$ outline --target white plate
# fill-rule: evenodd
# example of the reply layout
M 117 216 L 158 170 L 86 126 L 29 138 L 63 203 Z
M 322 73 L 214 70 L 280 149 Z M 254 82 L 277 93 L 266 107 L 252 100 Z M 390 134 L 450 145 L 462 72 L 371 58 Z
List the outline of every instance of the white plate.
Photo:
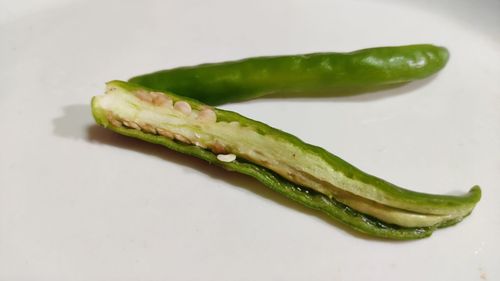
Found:
M 3 1 L 0 17 L 0 210 L 0 280 L 403 280 L 500 280 L 500 188 L 500 1 L 266 1 L 50 1 L 41 3 L 34 1 Z M 328 149 L 366 171 L 413 190 L 436 193 L 466 192 L 474 183 L 482 186 L 484 195 L 473 214 L 457 226 L 437 231 L 431 238 L 409 242 L 382 241 L 359 236 L 271 192 L 253 180 L 215 168 L 197 160 L 158 147 L 113 134 L 95 126 L 88 107 L 91 96 L 102 93 L 106 81 L 171 67 L 255 56 L 328 51 L 345 51 L 374 46 L 425 43 L 447 46 L 452 54 L 448 65 L 438 76 L 400 88 L 356 97 L 282 100 L 266 99 L 223 106 L 293 133 L 309 142 Z

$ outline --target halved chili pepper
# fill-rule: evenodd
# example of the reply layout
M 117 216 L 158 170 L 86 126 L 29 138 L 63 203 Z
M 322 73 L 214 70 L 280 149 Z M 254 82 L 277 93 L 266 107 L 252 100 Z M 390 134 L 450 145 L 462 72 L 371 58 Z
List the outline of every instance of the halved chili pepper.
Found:
M 308 95 L 341 95 L 357 89 L 364 90 L 375 89 L 382 86 L 397 84 L 425 78 L 437 72 L 446 65 L 449 55 L 447 49 L 432 45 L 417 45 L 384 47 L 365 49 L 347 53 L 317 53 L 297 55 L 247 58 L 243 60 L 176 68 L 130 78 L 130 82 L 154 89 L 172 92 L 182 96 L 190 97 L 208 104 L 214 105 L 250 99 L 270 94 L 282 93 Z
M 359 231 L 371 235 L 395 239 L 413 239 L 428 236 L 437 228 L 455 224 L 471 213 L 482 194 L 478 186 L 473 187 L 469 192 L 461 196 L 434 195 L 407 190 L 359 170 L 345 161 L 321 148 L 305 143 L 296 137 L 257 121 L 246 118 L 236 113 L 214 108 L 194 100 L 166 92 L 160 92 L 133 84 L 119 81 L 112 81 L 107 84 L 106 94 L 94 97 L 92 101 L 92 112 L 97 123 L 118 133 L 165 146 L 176 151 L 197 157 L 230 170 L 252 176 L 270 188 L 304 205 L 319 210 Z

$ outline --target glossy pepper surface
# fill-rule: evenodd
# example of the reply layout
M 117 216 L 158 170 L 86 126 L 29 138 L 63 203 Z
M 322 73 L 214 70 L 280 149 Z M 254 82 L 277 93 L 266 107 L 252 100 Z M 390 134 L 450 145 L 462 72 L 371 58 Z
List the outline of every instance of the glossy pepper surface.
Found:
M 297 55 L 249 58 L 237 61 L 204 64 L 195 66 L 175 68 L 156 72 L 131 78 L 130 82 L 154 89 L 173 92 L 179 95 L 190 97 L 208 104 L 215 105 L 232 102 L 251 99 L 270 94 L 283 94 L 307 96 L 312 95 L 342 95 L 350 91 L 376 89 L 383 86 L 398 84 L 428 77 L 443 68 L 447 62 L 449 54 L 445 48 L 432 45 L 409 45 L 405 46 L 384 47 L 365 49 L 347 53 L 316 53 Z

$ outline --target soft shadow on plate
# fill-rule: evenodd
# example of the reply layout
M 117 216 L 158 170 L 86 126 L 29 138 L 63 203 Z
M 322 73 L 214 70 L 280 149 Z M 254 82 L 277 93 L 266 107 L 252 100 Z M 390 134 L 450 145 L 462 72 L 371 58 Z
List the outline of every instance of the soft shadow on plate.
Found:
M 87 133 L 86 129 L 89 125 L 94 124 L 94 122 L 91 111 L 90 102 L 88 105 L 80 104 L 69 105 L 62 107 L 63 115 L 54 119 L 53 120 L 53 133 L 57 136 L 68 138 L 84 140 L 88 139 L 87 138 Z
M 63 107 L 63 115 L 53 120 L 54 128 L 53 132 L 57 136 L 74 139 L 79 139 L 103 145 L 108 145 L 128 150 L 132 150 L 143 154 L 149 156 L 159 157 L 164 160 L 172 162 L 201 172 L 216 180 L 227 182 L 235 186 L 242 187 L 261 197 L 286 207 L 293 209 L 309 216 L 317 218 L 333 226 L 346 232 L 355 237 L 370 240 L 394 243 L 408 242 L 410 241 L 396 241 L 373 237 L 362 234 L 349 228 L 341 223 L 335 221 L 323 213 L 307 208 L 284 197 L 267 188 L 256 180 L 248 176 L 233 172 L 227 171 L 219 167 L 213 166 L 202 160 L 167 149 L 159 145 L 148 143 L 140 140 L 127 137 L 114 133 L 94 124 L 91 114 L 90 105 L 76 104 Z M 401 90 L 398 94 L 410 91 L 407 87 L 405 91 Z M 415 89 L 423 85 L 421 84 L 412 87 Z M 380 98 L 386 97 L 384 93 Z M 352 97 L 345 97 L 348 99 L 354 98 Z

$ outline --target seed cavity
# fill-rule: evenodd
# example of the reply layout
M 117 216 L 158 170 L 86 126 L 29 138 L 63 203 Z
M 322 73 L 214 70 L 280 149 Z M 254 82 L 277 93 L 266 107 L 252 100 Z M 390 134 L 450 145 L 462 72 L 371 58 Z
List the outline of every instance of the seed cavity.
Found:
M 143 131 L 145 131 L 149 133 L 156 134 L 157 132 L 157 131 L 152 125 L 148 124 L 141 124 L 140 127 L 141 127 Z
M 122 126 L 122 122 L 117 119 L 111 112 L 107 112 L 106 115 L 107 120 L 114 126 L 116 127 L 120 127 Z
M 217 157 L 217 159 L 223 162 L 231 162 L 235 160 L 236 159 L 236 155 L 232 154 L 218 154 Z
M 144 90 L 140 90 L 136 92 L 135 91 L 136 98 L 137 96 L 140 100 L 150 103 L 154 102 L 153 101 L 153 96 L 151 94 Z
M 139 125 L 137 123 L 130 121 L 123 121 L 123 124 L 127 127 L 132 128 L 138 130 L 140 130 L 141 129 Z
M 119 121 L 113 118 L 108 118 L 109 122 L 114 126 L 117 127 L 121 127 L 122 125 L 123 124 Z
M 217 119 L 215 112 L 211 109 L 209 108 L 205 108 L 199 112 L 197 119 L 202 122 L 213 123 L 215 123 Z
M 109 112 L 107 117 L 109 123 L 116 127 L 123 127 L 130 128 L 151 134 L 158 135 L 187 144 L 191 144 L 201 148 L 209 150 L 216 154 L 218 159 L 223 162 L 232 162 L 237 158 L 234 154 L 230 154 L 227 147 L 218 140 L 213 140 L 208 142 L 202 141 L 202 137 L 199 133 L 195 131 L 187 135 L 178 133 L 167 128 L 163 128 L 155 126 L 149 123 L 137 122 L 120 118 Z M 167 107 L 172 110 L 182 113 L 188 122 L 193 122 L 194 127 L 199 126 L 203 123 L 209 124 L 217 122 L 217 113 L 210 107 L 204 106 L 199 109 L 192 109 L 191 105 L 185 101 L 178 101 L 174 103 L 172 98 L 160 92 L 150 92 L 143 90 L 139 90 L 133 93 L 140 100 L 155 106 L 162 107 Z M 220 125 L 234 127 L 241 126 L 239 122 L 233 121 L 234 122 L 219 121 Z
M 171 132 L 167 130 L 161 128 L 157 128 L 156 130 L 158 134 L 159 134 L 168 138 L 173 139 L 174 139 L 174 134 Z
M 153 104 L 156 106 L 172 108 L 173 107 L 173 103 L 172 99 L 168 97 L 162 93 L 158 92 L 154 92 L 150 93 L 154 96 L 153 99 Z
M 184 143 L 189 144 L 190 144 L 190 143 L 189 139 L 179 134 L 174 134 L 175 139 L 176 139 Z
M 190 105 L 187 102 L 183 101 L 177 101 L 174 106 L 174 109 L 178 111 L 183 113 L 184 114 L 188 115 L 190 114 L 192 110 Z
M 225 147 L 216 140 L 214 144 L 211 147 L 211 149 L 214 153 L 219 154 L 223 154 L 227 151 L 225 151 Z
M 206 145 L 203 144 L 197 141 L 193 143 L 195 144 L 195 145 L 202 148 L 206 149 L 207 148 Z
M 171 98 L 160 92 L 148 92 L 144 90 L 140 90 L 136 92 L 135 91 L 135 96 L 141 100 L 148 103 L 155 105 L 155 106 L 172 108 L 173 106 L 173 102 Z

